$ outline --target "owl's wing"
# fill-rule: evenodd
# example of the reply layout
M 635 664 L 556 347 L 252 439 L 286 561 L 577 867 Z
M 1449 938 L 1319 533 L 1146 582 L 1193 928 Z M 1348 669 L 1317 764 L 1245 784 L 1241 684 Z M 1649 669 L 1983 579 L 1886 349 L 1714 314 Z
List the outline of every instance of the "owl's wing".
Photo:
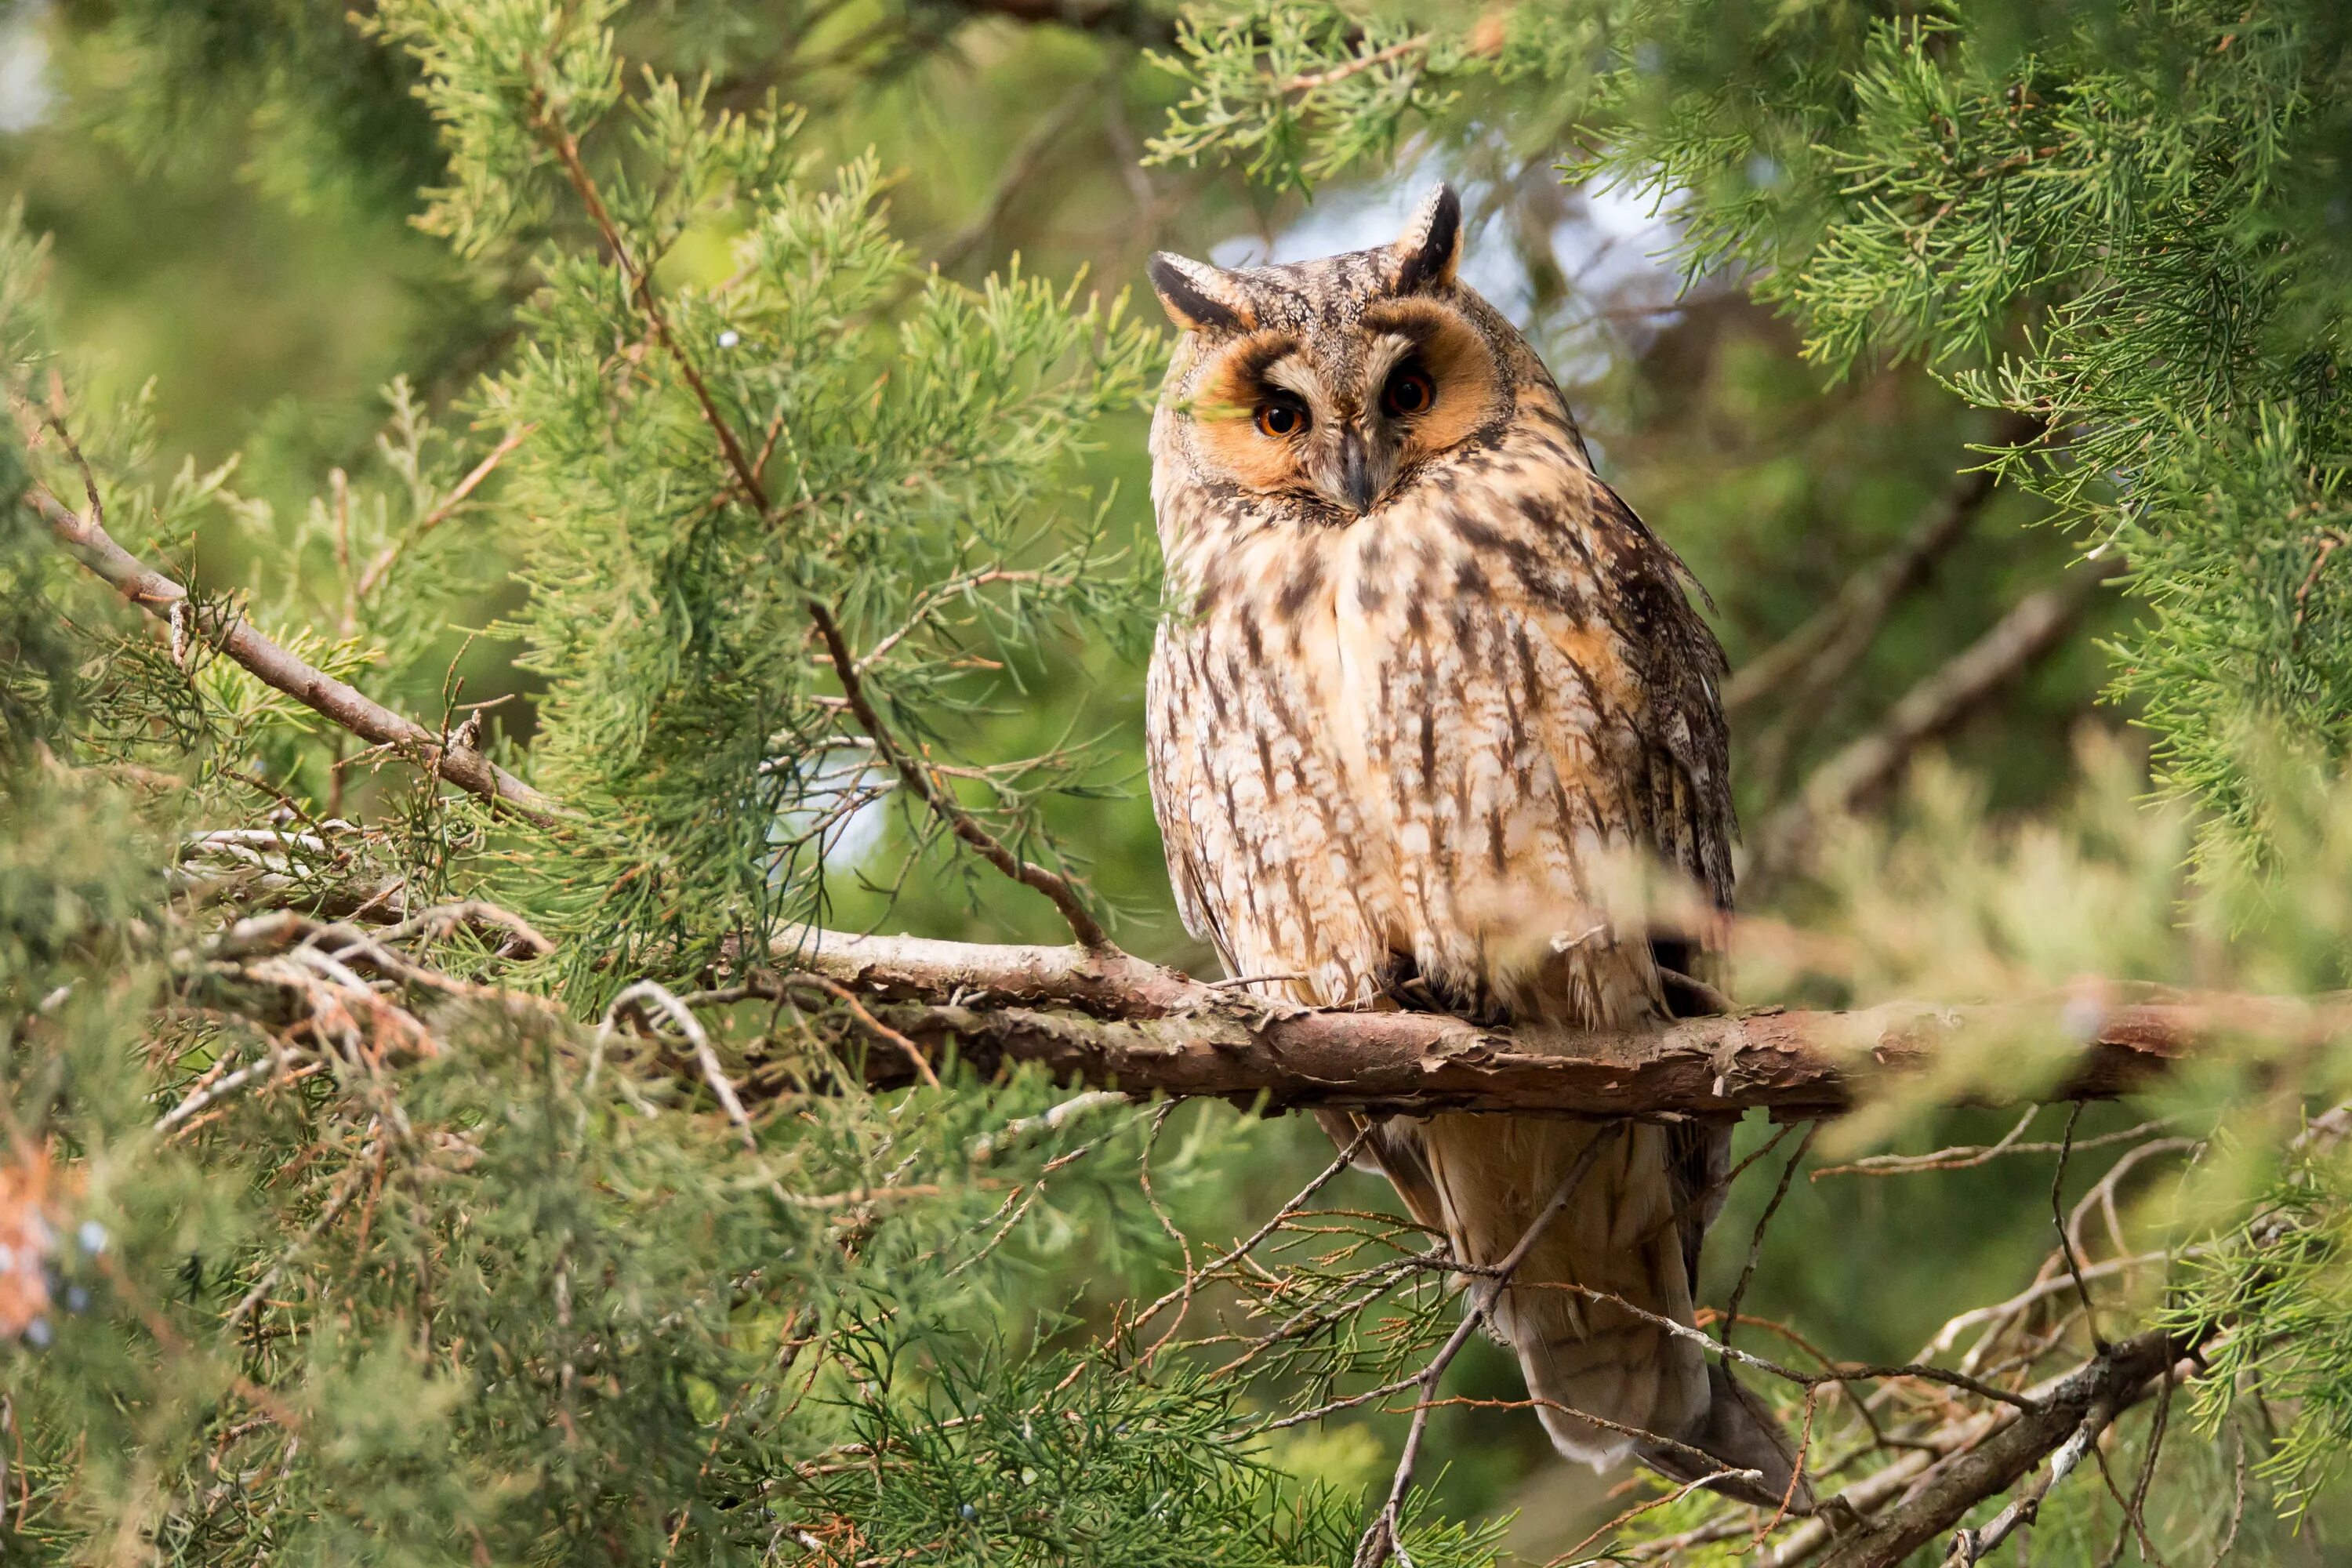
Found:
M 1183 662 L 1171 649 L 1171 630 L 1163 626 L 1156 641 L 1147 689 L 1149 781 L 1178 911 L 1187 932 L 1211 942 L 1229 973 L 1240 973 L 1214 892 L 1217 883 L 1195 829 L 1191 800 L 1201 785 L 1197 749 L 1182 744 L 1171 730 L 1194 694 L 1185 689 Z
M 1718 910 L 1730 908 L 1734 875 L 1730 849 L 1738 828 L 1730 791 L 1727 731 L 1718 692 L 1727 667 L 1723 648 L 1685 591 L 1697 583 L 1683 562 L 1609 486 L 1591 479 L 1595 530 L 1612 542 L 1612 617 L 1631 656 L 1642 699 L 1640 720 L 1647 771 L 1645 822 L 1652 846 L 1664 862 L 1683 871 L 1708 893 Z
M 1610 487 L 1593 479 L 1594 528 L 1612 544 L 1613 608 L 1639 686 L 1646 807 L 1639 813 L 1657 857 L 1694 879 L 1721 910 L 1730 907 L 1733 879 L 1731 847 L 1738 825 L 1730 794 L 1727 731 L 1718 694 L 1727 661 L 1711 629 L 1691 603 L 1685 585 L 1697 586 L 1686 565 Z M 1722 1207 L 1732 1138 L 1728 1122 L 1683 1121 L 1668 1125 L 1666 1142 L 1687 1274 L 1696 1290 L 1700 1242 Z M 1652 947 L 1660 968 L 1705 979 L 1704 933 L 1654 935 Z M 1682 1016 L 1713 1010 L 1669 981 L 1666 993 Z

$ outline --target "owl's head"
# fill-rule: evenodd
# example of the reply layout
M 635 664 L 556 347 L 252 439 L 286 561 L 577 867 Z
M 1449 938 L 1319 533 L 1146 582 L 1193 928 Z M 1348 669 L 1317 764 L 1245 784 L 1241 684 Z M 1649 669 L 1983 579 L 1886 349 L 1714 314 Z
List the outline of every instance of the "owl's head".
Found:
M 1291 499 L 1318 517 L 1343 522 L 1374 510 L 1401 488 L 1449 455 L 1494 437 L 1511 419 L 1516 389 L 1531 376 L 1549 390 L 1549 381 L 1516 331 L 1457 277 L 1463 237 L 1460 200 L 1442 184 L 1423 200 L 1398 238 L 1387 246 L 1284 266 L 1226 269 L 1160 252 L 1149 263 L 1150 279 L 1170 317 L 1183 332 L 1160 405 L 1164 447 L 1198 479 L 1262 497 Z

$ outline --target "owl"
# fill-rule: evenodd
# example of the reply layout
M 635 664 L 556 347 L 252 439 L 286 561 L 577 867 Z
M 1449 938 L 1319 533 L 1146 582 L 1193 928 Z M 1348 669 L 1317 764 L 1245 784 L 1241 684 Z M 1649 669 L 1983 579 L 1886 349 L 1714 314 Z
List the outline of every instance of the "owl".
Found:
M 1181 916 L 1255 990 L 1315 1006 L 1438 1009 L 1508 1029 L 1529 1050 L 1550 1030 L 1637 1026 L 1692 1008 L 1696 944 L 1609 915 L 1628 858 L 1661 861 L 1727 908 L 1733 833 L 1717 642 L 1686 597 L 1682 561 L 1600 479 L 1562 395 L 1525 339 L 1457 276 L 1463 237 L 1458 198 L 1439 186 L 1392 245 L 1293 265 L 1224 270 L 1160 253 L 1149 273 L 1181 336 L 1152 425 L 1153 496 L 1169 603 L 1150 669 L 1147 725 L 1152 795 Z M 1580 1285 L 1688 1326 L 1700 1238 L 1719 1204 L 1729 1128 L 1454 1114 L 1377 1121 L 1326 1111 L 1325 1128 L 1388 1175 L 1417 1222 L 1444 1235 L 1457 1261 L 1491 1267 L 1507 1254 L 1594 1142 L 1604 1144 L 1496 1304 L 1490 1324 L 1515 1352 L 1539 1416 L 1560 1452 L 1600 1468 L 1631 1455 L 1679 1479 L 1750 1469 L 1763 1479 L 1718 1487 L 1773 1505 L 1791 1494 L 1792 1458 L 1774 1421 L 1689 1337 L 1559 1284 Z

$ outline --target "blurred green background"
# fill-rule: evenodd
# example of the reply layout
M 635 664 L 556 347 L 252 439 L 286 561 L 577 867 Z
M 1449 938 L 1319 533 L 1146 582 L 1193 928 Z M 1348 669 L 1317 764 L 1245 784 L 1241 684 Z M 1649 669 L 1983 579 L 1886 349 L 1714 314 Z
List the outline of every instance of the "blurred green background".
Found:
M 1937 506 L 1991 426 L 1914 369 L 1828 382 L 1799 361 L 1792 334 L 1726 277 L 1681 278 L 1665 256 L 1675 219 L 1633 194 L 1560 185 L 1539 104 L 1473 104 L 1375 176 L 1275 195 L 1226 169 L 1146 166 L 1145 149 L 1177 87 L 1148 57 L 1170 34 L 1168 13 L 1146 4 L 666 3 L 632 12 L 623 51 L 657 68 L 711 71 L 719 101 L 752 102 L 772 90 L 811 110 L 809 142 L 822 166 L 873 148 L 889 176 L 898 234 L 955 279 L 1008 267 L 1152 302 L 1140 270 L 1155 247 L 1233 264 L 1382 244 L 1431 180 L 1455 180 L 1473 207 L 1466 274 L 1528 329 L 1567 388 L 1606 476 L 1694 566 L 1736 668 L 1795 628 Z M 231 487 L 289 520 L 370 453 L 395 374 L 444 408 L 502 353 L 509 286 L 497 261 L 461 261 L 411 224 L 438 157 L 402 64 L 360 35 L 336 0 L 19 0 L 0 8 L 0 182 L 54 243 L 52 289 L 66 341 L 88 353 L 96 399 L 152 381 L 161 472 L 243 454 Z M 1954 1309 L 1953 1280 L 1981 1281 L 1965 1301 L 1996 1299 L 2032 1273 L 2044 1237 L 2007 1219 L 2047 1196 L 2047 1165 L 2027 1163 L 1890 1184 L 1853 1178 L 1795 1184 L 1748 1304 L 1850 1357 L 1905 1357 Z M 1999 494 L 1822 700 L 1742 711 L 1734 732 L 1742 817 L 1753 825 L 2071 555 L 2018 498 Z M 983 718 L 982 751 L 1012 756 L 1089 739 L 1107 792 L 1051 806 L 1133 950 L 1206 973 L 1215 962 L 1175 921 L 1140 771 L 1141 667 L 1129 649 L 1062 647 L 1017 669 Z M 2067 786 L 2084 729 L 2134 745 L 2128 715 L 2100 705 L 2102 622 L 2133 611 L 2105 597 L 2054 652 L 1944 739 L 2001 813 L 2043 809 Z M 1537 1562 L 1576 1538 L 1607 1483 L 1560 1464 L 1524 1411 L 1447 1409 L 1433 1436 L 1445 1505 L 1465 1514 L 1520 1508 L 1517 1547 Z M 979 939 L 1052 939 L 1051 910 L 1003 885 L 917 874 L 894 907 L 844 884 L 841 921 Z M 1196 1236 L 1242 1231 L 1329 1157 L 1319 1133 L 1286 1121 L 1256 1130 L 1217 1207 L 1182 1215 Z M 1144 408 L 1103 429 L 1085 484 L 1139 550 L 1150 532 Z M 1287 1436 L 1284 1464 L 1353 1484 L 1384 1475 L 1403 1424 L 1377 1418 Z M 472 698 L 522 694 L 503 714 L 509 735 L 528 739 L 530 687 L 495 640 L 451 630 Z M 1708 1299 L 1723 1300 L 1771 1178 L 1769 1166 L 1735 1193 L 1709 1260 Z M 1042 1298 L 1111 1299 L 1083 1241 L 1040 1259 Z M 1455 1392 L 1515 1398 L 1517 1373 L 1481 1340 L 1455 1375 Z M 200 539 L 199 574 L 236 582 L 253 538 Z M 463 624 L 479 628 L 515 606 L 521 589 L 492 570 Z M 1956 1112 L 1932 1131 L 1958 1142 L 1999 1135 L 2008 1119 Z M 1801 912 L 1801 892 L 1756 885 L 1744 905 Z M 1352 1175 L 1341 1203 L 1384 1206 L 1381 1184 Z M 670 264 L 724 272 L 719 247 Z M 2126 1113 L 2095 1111 L 2087 1133 Z

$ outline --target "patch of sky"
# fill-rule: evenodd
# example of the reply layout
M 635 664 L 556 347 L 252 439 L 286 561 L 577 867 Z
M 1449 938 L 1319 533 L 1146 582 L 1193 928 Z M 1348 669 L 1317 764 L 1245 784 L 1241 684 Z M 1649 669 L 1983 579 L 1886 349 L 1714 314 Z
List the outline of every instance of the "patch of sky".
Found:
M 49 0 L 0 0 L 0 133 L 17 133 L 32 130 L 47 122 L 57 102 L 57 90 L 51 78 L 50 47 L 46 26 L 51 6 Z

